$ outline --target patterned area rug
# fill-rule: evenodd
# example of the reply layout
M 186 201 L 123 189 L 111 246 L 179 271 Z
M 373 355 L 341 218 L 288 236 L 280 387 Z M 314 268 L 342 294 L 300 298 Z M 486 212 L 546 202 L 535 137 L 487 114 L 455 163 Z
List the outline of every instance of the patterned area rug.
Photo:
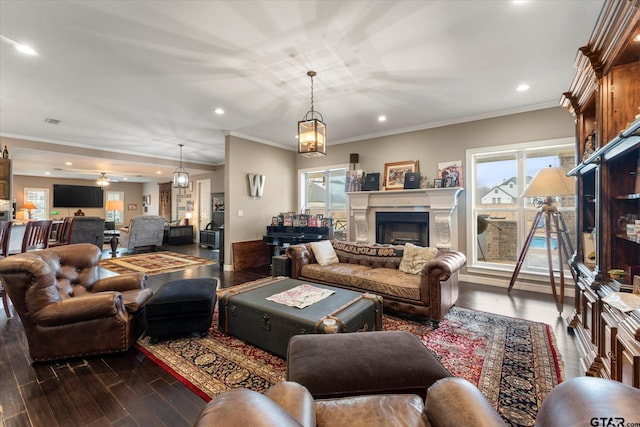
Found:
M 546 324 L 454 307 L 435 330 L 431 326 L 388 315 L 383 316 L 383 330 L 405 330 L 417 335 L 424 344 L 436 354 L 446 368 L 454 375 L 462 377 L 476 385 L 509 425 L 518 426 L 532 426 L 539 407 L 546 395 L 564 378 L 563 369 L 551 327 Z M 208 336 L 201 338 L 184 338 L 151 344 L 148 336 L 138 341 L 137 348 L 168 371 L 207 401 L 228 389 L 241 387 L 262 391 L 285 379 L 286 369 L 285 360 L 218 331 L 217 307 Z
M 143 272 L 150 275 L 177 271 L 196 266 L 215 264 L 215 260 L 208 259 L 167 251 L 144 254 L 127 256 L 119 258 L 107 258 L 100 261 L 100 266 L 110 271 L 120 274 L 134 272 Z

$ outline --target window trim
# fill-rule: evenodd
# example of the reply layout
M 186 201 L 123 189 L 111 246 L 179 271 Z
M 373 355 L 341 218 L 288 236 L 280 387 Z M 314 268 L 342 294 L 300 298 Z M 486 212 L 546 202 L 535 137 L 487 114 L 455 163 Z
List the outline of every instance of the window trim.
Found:
M 530 152 L 558 148 L 570 148 L 575 151 L 575 137 L 557 138 L 494 146 L 480 147 L 466 150 L 465 159 L 466 164 L 465 183 L 476 183 L 477 172 L 474 160 L 478 156 L 486 155 L 488 157 L 502 153 L 506 155 L 516 154 L 518 182 L 523 183 L 525 179 L 525 172 L 522 164 L 523 160 L 517 156 L 517 152 Z M 476 214 L 475 201 L 476 197 L 474 186 L 467 189 L 465 198 L 466 210 L 465 221 L 467 228 L 466 234 L 467 272 L 477 274 L 489 274 L 507 277 L 511 277 L 515 265 L 504 265 L 493 263 L 479 264 L 477 261 L 479 253 L 477 245 L 477 223 L 474 219 Z M 543 280 L 549 277 L 549 269 L 539 270 L 530 270 L 523 268 L 519 275 L 519 279 L 532 280 Z M 524 215 L 526 210 L 523 204 L 522 199 L 518 196 L 518 205 L 516 209 L 518 213 L 518 224 L 525 219 L 520 217 Z M 522 250 L 521 233 L 518 231 L 518 256 Z M 524 191 L 523 187 L 517 191 L 518 195 Z M 572 234 L 576 230 L 570 230 Z M 565 270 L 565 274 L 571 273 Z
M 306 208 L 303 205 L 305 199 L 305 195 L 304 174 L 316 172 L 324 172 L 345 169 L 345 172 L 349 170 L 350 165 L 347 163 L 344 164 L 330 165 L 313 167 L 311 168 L 298 169 L 298 181 L 297 202 L 298 210 L 301 211 Z

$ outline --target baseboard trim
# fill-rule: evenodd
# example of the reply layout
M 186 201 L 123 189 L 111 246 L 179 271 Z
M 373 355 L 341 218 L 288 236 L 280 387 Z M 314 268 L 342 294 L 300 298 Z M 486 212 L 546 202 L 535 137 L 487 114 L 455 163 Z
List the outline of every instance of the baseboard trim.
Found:
M 506 279 L 469 274 L 459 274 L 459 280 L 465 282 L 509 289 L 510 278 Z M 549 282 L 543 283 L 526 283 L 517 283 L 514 285 L 514 289 L 522 290 L 546 294 L 552 294 L 551 286 Z M 570 298 L 575 298 L 575 288 L 572 277 L 570 275 L 568 279 L 565 276 L 565 297 Z M 556 286 L 559 286 L 559 280 L 556 278 Z

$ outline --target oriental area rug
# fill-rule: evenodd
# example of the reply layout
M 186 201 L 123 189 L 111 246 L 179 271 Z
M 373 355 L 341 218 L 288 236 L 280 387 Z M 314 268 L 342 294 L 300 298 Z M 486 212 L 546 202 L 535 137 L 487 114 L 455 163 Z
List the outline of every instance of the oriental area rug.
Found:
M 142 272 L 150 275 L 182 270 L 197 266 L 215 264 L 215 260 L 208 259 L 167 251 L 127 256 L 116 258 L 107 258 L 100 261 L 100 267 L 119 274 L 135 272 Z
M 550 325 L 454 307 L 436 329 L 408 320 L 387 315 L 383 316 L 383 330 L 405 330 L 417 335 L 426 346 L 434 352 L 444 365 L 453 375 L 462 377 L 476 385 L 509 425 L 518 426 L 532 426 L 540 404 L 553 387 L 563 380 L 563 369 Z M 228 389 L 242 387 L 262 392 L 272 385 L 285 379 L 286 361 L 236 338 L 219 332 L 216 309 L 212 326 L 207 337 L 177 339 L 151 344 L 147 336 L 137 342 L 136 347 L 207 401 Z

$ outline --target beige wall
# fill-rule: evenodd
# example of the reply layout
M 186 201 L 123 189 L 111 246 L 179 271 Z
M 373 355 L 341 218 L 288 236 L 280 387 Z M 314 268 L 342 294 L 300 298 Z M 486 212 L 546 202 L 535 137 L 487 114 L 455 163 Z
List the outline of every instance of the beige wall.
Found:
M 385 163 L 409 160 L 418 160 L 421 174 L 427 176 L 432 182 L 436 175 L 438 162 L 462 160 L 465 173 L 467 166 L 464 162 L 467 149 L 561 138 L 574 136 L 574 119 L 567 111 L 560 107 L 552 108 L 475 121 L 365 140 L 331 146 L 330 140 L 326 157 L 309 159 L 301 156 L 296 156 L 296 167 L 300 169 L 348 163 L 350 153 L 359 153 L 360 163 L 359 168 L 367 172 L 380 172 L 382 177 Z M 458 248 L 465 248 L 467 229 L 465 195 L 462 195 L 459 207 L 459 234 Z M 326 125 L 330 132 L 330 122 Z
M 23 204 L 24 198 L 24 187 L 44 188 L 49 190 L 49 213 L 54 210 L 59 212 L 59 215 L 50 216 L 51 219 L 63 218 L 67 216 L 72 216 L 77 209 L 71 208 L 53 208 L 53 184 L 76 185 L 95 186 L 95 180 L 85 180 L 54 178 L 36 177 L 17 175 L 13 175 L 13 193 L 16 200 L 16 204 L 18 208 Z M 143 214 L 142 203 L 142 192 L 143 184 L 137 183 L 110 183 L 109 187 L 105 187 L 105 191 L 123 191 L 125 196 L 124 224 L 127 224 L 132 217 Z M 97 216 L 105 219 L 106 211 L 102 208 L 81 208 L 86 216 Z M 128 204 L 137 204 L 137 210 L 127 210 Z
M 231 270 L 233 263 L 231 249 L 231 244 L 238 241 L 261 240 L 266 231 L 266 226 L 271 223 L 271 218 L 278 213 L 295 209 L 297 181 L 296 174 L 296 152 L 274 147 L 233 136 L 227 136 L 225 142 L 226 153 L 224 182 L 225 186 L 225 269 Z M 262 174 L 266 177 L 263 197 L 250 197 L 247 173 Z

